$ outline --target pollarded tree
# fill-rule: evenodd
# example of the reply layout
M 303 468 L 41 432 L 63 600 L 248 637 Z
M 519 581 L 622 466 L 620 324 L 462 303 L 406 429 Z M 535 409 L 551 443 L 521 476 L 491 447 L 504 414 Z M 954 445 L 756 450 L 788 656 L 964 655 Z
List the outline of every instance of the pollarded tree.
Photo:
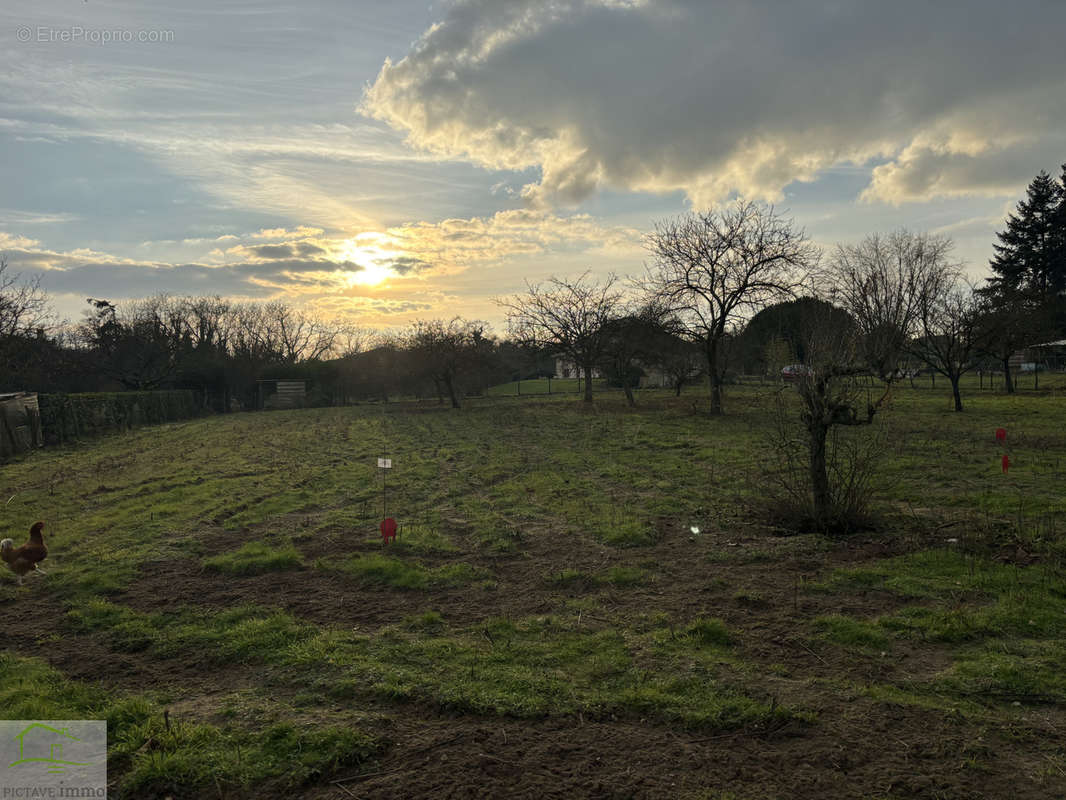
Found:
M 889 395 L 890 385 L 884 387 L 879 398 L 873 400 L 865 383 L 871 361 L 880 362 L 884 357 L 872 351 L 856 325 L 848 324 L 846 312 L 827 303 L 805 303 L 797 309 L 802 318 L 796 321 L 792 346 L 803 353 L 804 371 L 794 376 L 800 403 L 801 434 L 796 436 L 784 390 L 777 417 L 778 429 L 772 453 L 783 461 L 776 482 L 770 488 L 772 496 L 784 490 L 785 511 L 791 525 L 804 520 L 825 531 L 845 532 L 861 521 L 874 484 L 873 460 L 880 449 L 876 437 L 838 434 L 845 429 L 871 426 Z M 891 341 L 881 338 L 880 343 L 890 345 Z
M 606 324 L 614 315 L 622 300 L 622 293 L 614 288 L 617 278 L 611 274 L 602 281 L 595 280 L 587 271 L 575 279 L 550 278 L 545 284 L 527 284 L 527 293 L 496 301 L 507 311 L 509 333 L 514 340 L 530 347 L 548 348 L 571 361 L 583 372 L 585 379 L 584 402 L 592 402 L 592 371 L 603 358 L 607 341 Z
M 674 311 L 684 323 L 687 336 L 701 345 L 706 359 L 711 395 L 710 413 L 722 414 L 722 389 L 724 382 L 723 344 L 741 318 L 772 302 L 794 296 L 807 281 L 818 259 L 818 252 L 801 229 L 769 207 L 753 202 L 739 202 L 718 211 L 686 214 L 678 218 L 657 223 L 646 241 L 654 261 L 641 284 L 648 294 Z

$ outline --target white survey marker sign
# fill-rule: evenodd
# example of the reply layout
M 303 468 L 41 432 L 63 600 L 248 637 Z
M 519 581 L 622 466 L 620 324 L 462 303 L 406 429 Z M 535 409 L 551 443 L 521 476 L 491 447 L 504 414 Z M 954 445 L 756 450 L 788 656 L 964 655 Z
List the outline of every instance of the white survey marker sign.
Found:
M 392 468 L 392 458 L 377 458 L 377 464 L 379 468 L 388 469 Z

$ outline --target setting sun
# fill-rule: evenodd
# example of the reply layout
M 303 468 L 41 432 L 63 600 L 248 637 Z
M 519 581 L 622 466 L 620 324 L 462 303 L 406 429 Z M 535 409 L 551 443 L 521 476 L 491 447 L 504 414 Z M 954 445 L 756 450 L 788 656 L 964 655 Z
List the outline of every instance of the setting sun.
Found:
M 348 274 L 349 285 L 377 286 L 396 274 L 388 265 L 395 253 L 375 243 L 383 237 L 377 234 L 361 234 L 355 238 L 346 240 L 337 251 L 335 255 L 339 260 L 352 262 L 362 268 Z

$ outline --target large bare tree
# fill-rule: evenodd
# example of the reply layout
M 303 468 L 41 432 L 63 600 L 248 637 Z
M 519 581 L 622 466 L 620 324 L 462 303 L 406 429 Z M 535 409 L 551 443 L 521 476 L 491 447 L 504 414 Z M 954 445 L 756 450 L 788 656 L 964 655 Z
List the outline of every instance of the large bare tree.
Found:
M 918 359 L 948 379 L 952 388 L 955 412 L 964 411 L 960 390 L 961 376 L 976 367 L 981 353 L 981 323 L 979 300 L 972 287 L 961 281 L 956 281 L 935 294 L 922 298 L 918 313 L 919 325 L 918 336 L 910 342 L 910 350 Z
M 848 312 L 858 326 L 862 360 L 874 374 L 889 384 L 900 375 L 900 365 L 910 340 L 920 335 L 922 309 L 926 308 L 956 280 L 960 267 L 950 259 L 953 242 L 946 237 L 900 230 L 887 234 L 872 234 L 856 244 L 838 245 L 830 265 L 830 299 Z
M 622 300 L 622 292 L 614 288 L 617 280 L 613 274 L 599 282 L 587 271 L 575 279 L 551 278 L 543 284 L 527 284 L 527 293 L 497 301 L 507 312 L 509 334 L 517 341 L 533 347 L 550 348 L 557 354 L 571 360 L 585 375 L 584 401 L 592 402 L 592 372 L 603 356 L 607 338 L 606 324 L 614 315 Z
M 739 319 L 771 302 L 789 297 L 805 284 L 818 260 L 818 252 L 802 230 L 768 206 L 745 200 L 712 212 L 690 214 L 657 223 L 645 242 L 654 259 L 642 282 L 645 291 L 675 312 L 683 322 L 687 336 L 700 343 L 706 359 L 711 393 L 710 413 L 722 414 L 722 387 L 724 382 L 723 343 Z

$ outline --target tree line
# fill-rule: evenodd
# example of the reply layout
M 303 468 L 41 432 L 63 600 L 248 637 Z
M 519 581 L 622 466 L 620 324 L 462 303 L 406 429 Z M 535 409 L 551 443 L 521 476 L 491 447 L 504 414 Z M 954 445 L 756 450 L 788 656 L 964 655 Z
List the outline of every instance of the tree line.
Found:
M 801 228 L 769 206 L 749 201 L 658 222 L 645 239 L 651 262 L 638 278 L 555 277 L 497 302 L 508 318 L 506 335 L 496 336 L 485 322 L 461 318 L 420 320 L 402 331 L 372 331 L 346 321 L 326 320 L 284 302 L 237 302 L 218 297 L 155 297 L 123 302 L 91 297 L 79 324 L 58 324 L 38 283 L 20 279 L 0 258 L 0 388 L 71 392 L 115 389 L 194 388 L 218 410 L 253 407 L 256 381 L 280 377 L 309 378 L 322 404 L 401 395 L 432 398 L 454 405 L 496 383 L 554 374 L 556 357 L 572 363 L 584 378 L 584 400 L 592 401 L 592 374 L 601 372 L 635 404 L 633 389 L 641 375 L 653 370 L 679 394 L 684 385 L 701 377 L 707 381 L 710 413 L 723 413 L 725 388 L 735 372 L 774 372 L 786 364 L 803 364 L 812 372 L 832 354 L 836 373 L 873 375 L 887 386 L 920 368 L 937 372 L 951 385 L 957 411 L 963 409 L 959 380 L 968 371 L 996 363 L 1012 392 L 1009 359 L 1025 347 L 1066 335 L 1066 166 L 1060 181 L 1040 172 L 998 236 L 990 279 L 980 288 L 966 283 L 948 237 L 903 231 L 871 235 L 823 255 Z

